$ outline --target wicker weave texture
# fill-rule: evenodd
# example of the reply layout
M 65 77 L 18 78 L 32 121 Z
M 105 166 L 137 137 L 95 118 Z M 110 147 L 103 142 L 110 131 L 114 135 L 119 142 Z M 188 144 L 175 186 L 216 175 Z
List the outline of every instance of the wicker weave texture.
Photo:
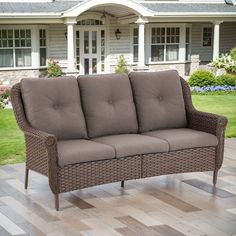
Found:
M 59 192 L 66 192 L 102 184 L 113 182 L 117 182 L 123 180 L 128 180 L 141 178 L 141 156 L 133 156 L 130 157 L 115 159 L 93 162 L 83 163 L 64 167 L 59 170 Z
M 179 173 L 193 172 L 212 171 L 215 169 L 215 155 L 216 147 L 207 147 L 205 148 L 189 149 L 178 151 L 166 153 L 152 154 L 144 155 L 142 161 L 142 178 L 149 177 L 163 175 Z

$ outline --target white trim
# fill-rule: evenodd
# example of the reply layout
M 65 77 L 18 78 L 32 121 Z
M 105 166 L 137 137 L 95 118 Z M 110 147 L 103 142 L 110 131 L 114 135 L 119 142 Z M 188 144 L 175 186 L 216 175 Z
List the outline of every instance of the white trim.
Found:
M 63 17 L 72 17 L 77 16 L 90 9 L 94 7 L 105 5 L 112 5 L 110 4 L 117 5 L 121 5 L 126 7 L 127 8 L 128 8 L 135 13 L 142 16 L 154 16 L 154 12 L 148 9 L 134 0 L 128 0 L 124 1 L 116 0 L 95 0 L 97 1 L 91 0 L 85 0 L 84 2 L 80 3 L 68 10 L 64 12 L 63 13 Z

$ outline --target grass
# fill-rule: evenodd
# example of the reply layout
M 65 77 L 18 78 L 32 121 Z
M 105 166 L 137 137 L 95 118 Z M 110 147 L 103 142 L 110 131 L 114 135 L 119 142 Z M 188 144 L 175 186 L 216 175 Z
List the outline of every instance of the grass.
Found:
M 0 165 L 18 163 L 25 161 L 24 146 L 24 141 L 22 132 L 18 128 L 14 118 L 12 110 L 8 109 L 4 110 L 0 109 Z M 228 117 L 229 121 L 226 133 L 226 137 L 236 137 L 236 94 L 227 94 L 225 95 L 193 95 L 193 101 L 195 106 L 198 110 L 205 111 L 222 115 Z
M 0 165 L 8 164 L 17 163 L 23 162 L 25 159 L 24 148 L 24 144 L 23 133 L 21 132 L 17 126 L 13 113 L 11 109 L 0 109 Z
M 229 121 L 227 127 L 226 133 L 226 137 L 230 138 L 232 137 L 236 137 L 236 95 L 234 94 L 228 94 L 226 95 L 193 95 L 193 102 L 195 107 L 199 110 L 217 114 L 226 116 L 227 117 Z

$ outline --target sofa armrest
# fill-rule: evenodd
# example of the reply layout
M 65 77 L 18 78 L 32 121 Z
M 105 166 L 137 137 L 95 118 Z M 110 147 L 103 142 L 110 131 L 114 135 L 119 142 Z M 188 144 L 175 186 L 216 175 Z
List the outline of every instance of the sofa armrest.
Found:
M 214 114 L 198 111 L 194 109 L 190 109 L 192 110 L 187 112 L 188 123 L 188 127 L 194 129 L 201 131 L 207 132 L 212 134 L 218 136 L 218 134 L 225 130 L 226 126 L 228 121 L 226 117 Z

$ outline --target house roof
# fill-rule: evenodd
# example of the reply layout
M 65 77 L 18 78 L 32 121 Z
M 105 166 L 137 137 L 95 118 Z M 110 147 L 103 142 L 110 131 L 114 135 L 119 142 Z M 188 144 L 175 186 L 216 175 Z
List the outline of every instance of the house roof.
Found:
M 156 4 L 150 3 L 142 3 L 145 7 L 157 13 L 163 13 L 167 12 L 172 13 L 192 13 L 190 12 L 197 13 L 203 13 L 201 12 L 208 13 L 206 12 L 216 13 L 220 12 L 221 13 L 229 13 L 236 12 L 236 6 L 223 3 L 154 3 Z
M 231 5 L 223 3 L 147 3 L 141 2 L 140 4 L 144 7 L 151 11 L 155 13 L 156 16 L 161 15 L 167 13 L 175 13 L 181 15 L 181 13 L 189 13 L 187 14 L 196 13 L 213 13 L 211 14 L 218 13 L 236 13 L 236 6 Z M 20 2 L 0 2 L 0 14 L 8 14 L 6 13 L 12 14 L 17 13 L 15 14 L 36 13 L 62 13 L 69 10 L 84 1 L 68 1 L 64 1 L 44 2 L 40 3 L 38 2 L 32 3 L 24 2 L 18 3 Z

